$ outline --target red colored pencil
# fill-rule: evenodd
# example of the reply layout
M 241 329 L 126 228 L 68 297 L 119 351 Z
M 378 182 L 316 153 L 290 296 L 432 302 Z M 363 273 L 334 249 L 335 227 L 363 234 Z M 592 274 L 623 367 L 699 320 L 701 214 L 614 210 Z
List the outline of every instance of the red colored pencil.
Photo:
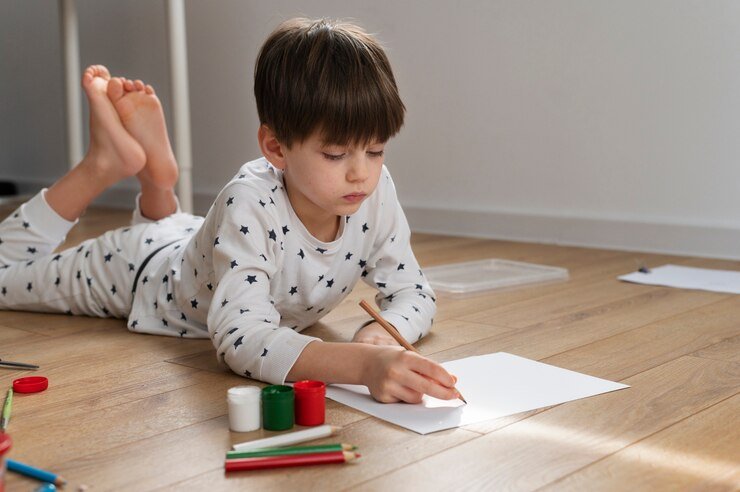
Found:
M 337 463 L 344 463 L 360 457 L 358 453 L 344 451 L 346 452 L 338 452 L 320 453 L 297 455 L 288 455 L 269 457 L 246 458 L 226 460 L 225 467 L 225 472 L 263 469 L 298 466 Z

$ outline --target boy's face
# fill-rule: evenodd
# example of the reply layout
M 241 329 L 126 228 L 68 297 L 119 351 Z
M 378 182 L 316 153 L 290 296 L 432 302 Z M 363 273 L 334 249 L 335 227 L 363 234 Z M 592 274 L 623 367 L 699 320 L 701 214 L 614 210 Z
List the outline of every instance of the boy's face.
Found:
M 282 146 L 283 162 L 278 167 L 283 169 L 287 192 L 294 210 L 307 227 L 320 226 L 323 221 L 334 224 L 337 216 L 354 214 L 362 203 L 376 189 L 384 160 L 384 152 L 385 142 L 373 142 L 363 145 L 356 144 L 345 146 L 325 144 L 317 133 L 316 133 L 302 142 L 293 144 L 290 149 Z

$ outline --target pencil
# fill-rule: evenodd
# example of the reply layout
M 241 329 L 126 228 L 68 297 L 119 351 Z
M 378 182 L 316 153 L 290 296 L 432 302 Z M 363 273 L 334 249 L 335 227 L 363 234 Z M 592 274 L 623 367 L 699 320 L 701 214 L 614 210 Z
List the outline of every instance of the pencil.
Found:
M 347 444 L 327 444 L 325 445 L 303 446 L 287 447 L 265 448 L 252 451 L 241 452 L 233 451 L 227 452 L 226 459 L 234 459 L 260 457 L 273 456 L 321 453 L 343 451 L 353 451 L 357 447 Z
M 285 467 L 340 463 L 348 462 L 360 457 L 358 453 L 346 451 L 342 452 L 337 452 L 295 455 L 291 456 L 283 456 L 237 459 L 239 460 L 226 460 L 224 467 L 226 472 L 263 469 Z
M 232 445 L 233 451 L 244 451 L 283 446 L 288 446 L 312 440 L 330 436 L 335 434 L 342 428 L 329 425 L 322 425 L 316 427 L 256 440 Z
M 402 347 L 415 353 L 419 353 L 417 349 L 407 342 L 393 326 L 380 316 L 365 300 L 360 300 L 360 306 L 398 342 Z M 467 402 L 459 391 L 456 390 L 460 400 L 467 404 Z
M 5 432 L 7 428 L 10 418 L 12 406 L 13 394 L 13 390 L 11 387 L 7 392 L 7 393 L 3 407 L 2 414 L 0 417 L 0 432 Z
M 67 483 L 65 479 L 53 473 L 10 459 L 7 459 L 7 469 L 26 476 L 40 480 L 40 481 L 52 483 L 59 486 L 63 486 Z

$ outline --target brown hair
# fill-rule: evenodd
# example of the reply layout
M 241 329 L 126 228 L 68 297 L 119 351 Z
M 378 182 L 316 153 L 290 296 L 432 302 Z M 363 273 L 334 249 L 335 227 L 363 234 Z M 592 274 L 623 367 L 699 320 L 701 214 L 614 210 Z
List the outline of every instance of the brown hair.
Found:
M 270 127 L 279 141 L 289 147 L 296 141 L 301 142 L 318 130 L 324 143 L 343 145 L 359 143 L 365 144 L 373 140 L 385 142 L 399 131 L 403 123 L 405 107 L 401 101 L 389 61 L 378 41 L 355 25 L 322 19 L 314 21 L 300 18 L 287 21 L 276 28 L 262 46 L 255 65 L 254 89 L 260 122 Z

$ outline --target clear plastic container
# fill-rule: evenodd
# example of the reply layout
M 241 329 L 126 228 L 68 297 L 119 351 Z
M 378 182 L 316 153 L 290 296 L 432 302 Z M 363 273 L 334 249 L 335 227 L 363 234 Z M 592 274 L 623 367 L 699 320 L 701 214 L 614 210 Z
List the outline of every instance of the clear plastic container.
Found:
M 507 289 L 534 284 L 555 282 L 569 280 L 568 269 L 500 259 L 487 259 L 483 260 L 436 266 L 424 269 L 424 273 L 435 292 L 452 297 L 459 298 L 477 295 L 496 289 Z

